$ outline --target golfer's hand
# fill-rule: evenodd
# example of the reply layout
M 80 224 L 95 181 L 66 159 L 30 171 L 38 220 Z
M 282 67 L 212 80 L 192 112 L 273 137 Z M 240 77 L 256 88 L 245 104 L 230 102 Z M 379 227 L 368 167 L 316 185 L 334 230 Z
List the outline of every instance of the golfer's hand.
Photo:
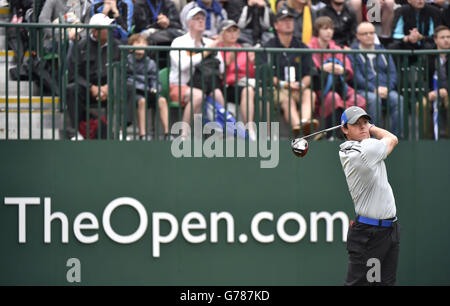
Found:
M 383 139 L 387 145 L 387 155 L 389 155 L 397 144 L 398 144 L 398 138 L 387 130 L 374 126 L 376 125 L 372 125 L 369 129 L 369 131 L 370 135 L 374 136 L 376 139 L 381 140 Z

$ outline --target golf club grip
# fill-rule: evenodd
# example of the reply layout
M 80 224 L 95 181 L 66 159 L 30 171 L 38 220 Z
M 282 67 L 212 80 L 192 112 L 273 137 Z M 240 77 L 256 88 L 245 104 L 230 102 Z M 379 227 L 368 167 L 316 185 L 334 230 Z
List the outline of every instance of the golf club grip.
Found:
M 304 138 L 308 138 L 312 136 L 333 130 L 341 127 L 343 125 L 338 125 L 330 128 L 315 132 L 311 134 L 301 137 L 301 138 L 306 139 Z

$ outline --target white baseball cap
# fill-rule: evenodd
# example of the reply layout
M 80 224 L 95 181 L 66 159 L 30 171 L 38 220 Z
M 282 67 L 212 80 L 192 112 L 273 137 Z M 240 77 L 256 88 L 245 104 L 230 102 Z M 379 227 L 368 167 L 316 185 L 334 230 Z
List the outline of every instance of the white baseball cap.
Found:
M 89 25 L 110 25 L 113 21 L 114 23 L 114 19 L 109 18 L 109 17 L 102 13 L 97 13 L 92 16 L 89 22 Z
M 199 7 L 195 7 L 191 9 L 188 13 L 186 19 L 186 21 L 188 21 L 193 18 L 196 14 L 201 13 L 205 16 L 207 15 L 205 10 Z

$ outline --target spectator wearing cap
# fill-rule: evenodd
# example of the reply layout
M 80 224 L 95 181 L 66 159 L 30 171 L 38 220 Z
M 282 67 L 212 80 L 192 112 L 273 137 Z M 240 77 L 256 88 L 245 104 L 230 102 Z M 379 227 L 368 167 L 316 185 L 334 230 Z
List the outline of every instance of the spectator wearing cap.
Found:
M 234 102 L 240 105 L 240 112 L 244 125 L 248 122 L 254 122 L 254 103 L 255 91 L 250 81 L 254 81 L 255 73 L 255 69 L 254 65 L 255 55 L 253 52 L 228 52 L 220 51 L 221 54 L 224 59 L 226 67 L 225 73 L 226 93 L 227 102 Z M 234 20 L 226 20 L 222 22 L 220 30 L 220 42 L 219 47 L 228 48 L 243 48 L 237 42 L 240 32 L 239 28 Z M 249 125 L 249 133 L 251 140 L 254 135 L 254 130 L 252 125 Z
M 316 11 L 311 9 L 309 0 L 287 0 L 285 3 L 285 7 L 289 10 L 294 17 L 294 37 L 301 40 L 303 43 L 308 44 L 312 36 L 312 25 L 316 18 Z
M 239 39 L 240 42 L 249 44 L 253 46 L 259 44 L 263 44 L 275 36 L 269 30 L 272 25 L 273 13 L 272 13 L 269 5 L 266 0 L 247 0 L 246 3 L 243 7 L 237 23 L 241 31 Z
M 197 113 L 201 112 L 203 93 L 201 89 L 188 85 L 189 81 L 193 75 L 195 67 L 201 64 L 202 60 L 212 53 L 210 51 L 196 52 L 173 50 L 170 53 L 171 66 L 169 78 L 170 86 L 170 97 L 171 101 L 179 101 L 184 108 L 183 118 L 183 122 L 189 123 L 191 116 L 191 107 Z M 212 40 L 203 36 L 205 29 L 206 15 L 206 11 L 199 7 L 195 7 L 186 14 L 186 22 L 189 30 L 188 33 L 174 39 L 171 45 L 172 48 L 192 48 L 197 47 L 214 48 L 219 45 L 219 39 Z M 223 95 L 220 89 L 215 89 L 213 93 L 214 99 L 224 106 L 224 100 Z M 220 63 L 220 72 L 223 73 L 223 62 L 222 57 L 219 52 L 216 56 Z M 188 132 L 183 124 L 182 136 L 188 136 Z
M 180 14 L 180 19 L 182 27 L 185 31 L 189 31 L 189 27 L 187 23 L 188 18 L 187 17 L 189 12 L 194 8 L 198 7 L 204 10 L 206 15 L 205 26 L 205 30 L 202 35 L 214 39 L 218 37 L 220 25 L 222 21 L 228 19 L 227 12 L 225 11 L 217 0 L 193 0 L 186 5 L 183 9 Z
M 301 127 L 303 134 L 309 134 L 312 122 L 316 130 L 318 126 L 318 121 L 312 118 L 312 104 L 314 100 L 314 93 L 310 90 L 311 78 L 310 74 L 312 64 L 310 54 L 305 54 L 281 52 L 265 56 L 270 68 L 274 70 L 274 83 L 278 90 L 274 90 L 274 100 L 276 108 L 279 105 L 286 121 L 291 125 L 294 137 L 298 137 Z M 294 48 L 305 49 L 309 47 L 293 36 L 294 30 L 294 21 L 293 16 L 285 7 L 277 13 L 274 25 L 277 34 L 278 35 L 263 46 L 267 48 Z M 300 104 L 301 112 L 301 117 L 300 117 L 297 104 Z M 270 60 L 273 56 L 273 62 Z
M 111 48 L 112 52 L 111 56 L 112 62 L 116 62 L 120 60 L 119 45 L 120 43 L 114 39 L 108 42 L 108 29 L 102 29 L 92 28 L 89 35 L 77 42 L 74 47 L 75 54 L 72 54 L 69 66 L 69 83 L 66 89 L 66 97 L 70 122 L 67 129 L 67 138 L 72 139 L 77 132 L 80 121 L 85 119 L 88 111 L 86 107 L 88 101 L 91 106 L 94 102 L 105 103 L 108 98 L 108 86 L 107 79 L 108 69 L 106 68 L 108 63 L 107 50 L 107 45 L 112 44 Z M 115 20 L 99 12 L 91 17 L 89 24 L 95 26 L 111 25 Z M 132 119 L 132 103 L 126 103 L 127 113 L 127 123 L 131 123 Z M 132 91 L 131 87 L 127 85 L 127 97 L 131 97 Z M 87 70 L 87 63 L 89 63 L 89 70 Z
M 318 11 L 317 16 L 327 16 L 331 18 L 333 22 L 334 26 L 334 34 L 332 39 L 335 43 L 341 47 L 348 49 L 352 44 L 356 38 L 356 34 L 357 20 L 356 15 L 353 9 L 348 6 L 344 0 L 330 0 L 325 7 Z

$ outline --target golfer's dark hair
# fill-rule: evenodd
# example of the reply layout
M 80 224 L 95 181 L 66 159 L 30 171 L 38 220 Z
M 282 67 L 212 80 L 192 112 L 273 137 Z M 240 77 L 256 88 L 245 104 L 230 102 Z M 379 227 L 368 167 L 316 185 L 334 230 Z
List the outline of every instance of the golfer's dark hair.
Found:
M 314 23 L 313 26 L 313 36 L 318 37 L 320 28 L 321 29 L 325 29 L 329 28 L 334 29 L 334 25 L 333 21 L 330 17 L 326 16 L 322 16 L 318 18 L 317 18 Z
M 346 134 L 342 132 L 343 135 L 345 140 L 349 140 L 348 139 Z M 348 124 L 346 123 L 342 126 L 347 129 L 348 129 Z

